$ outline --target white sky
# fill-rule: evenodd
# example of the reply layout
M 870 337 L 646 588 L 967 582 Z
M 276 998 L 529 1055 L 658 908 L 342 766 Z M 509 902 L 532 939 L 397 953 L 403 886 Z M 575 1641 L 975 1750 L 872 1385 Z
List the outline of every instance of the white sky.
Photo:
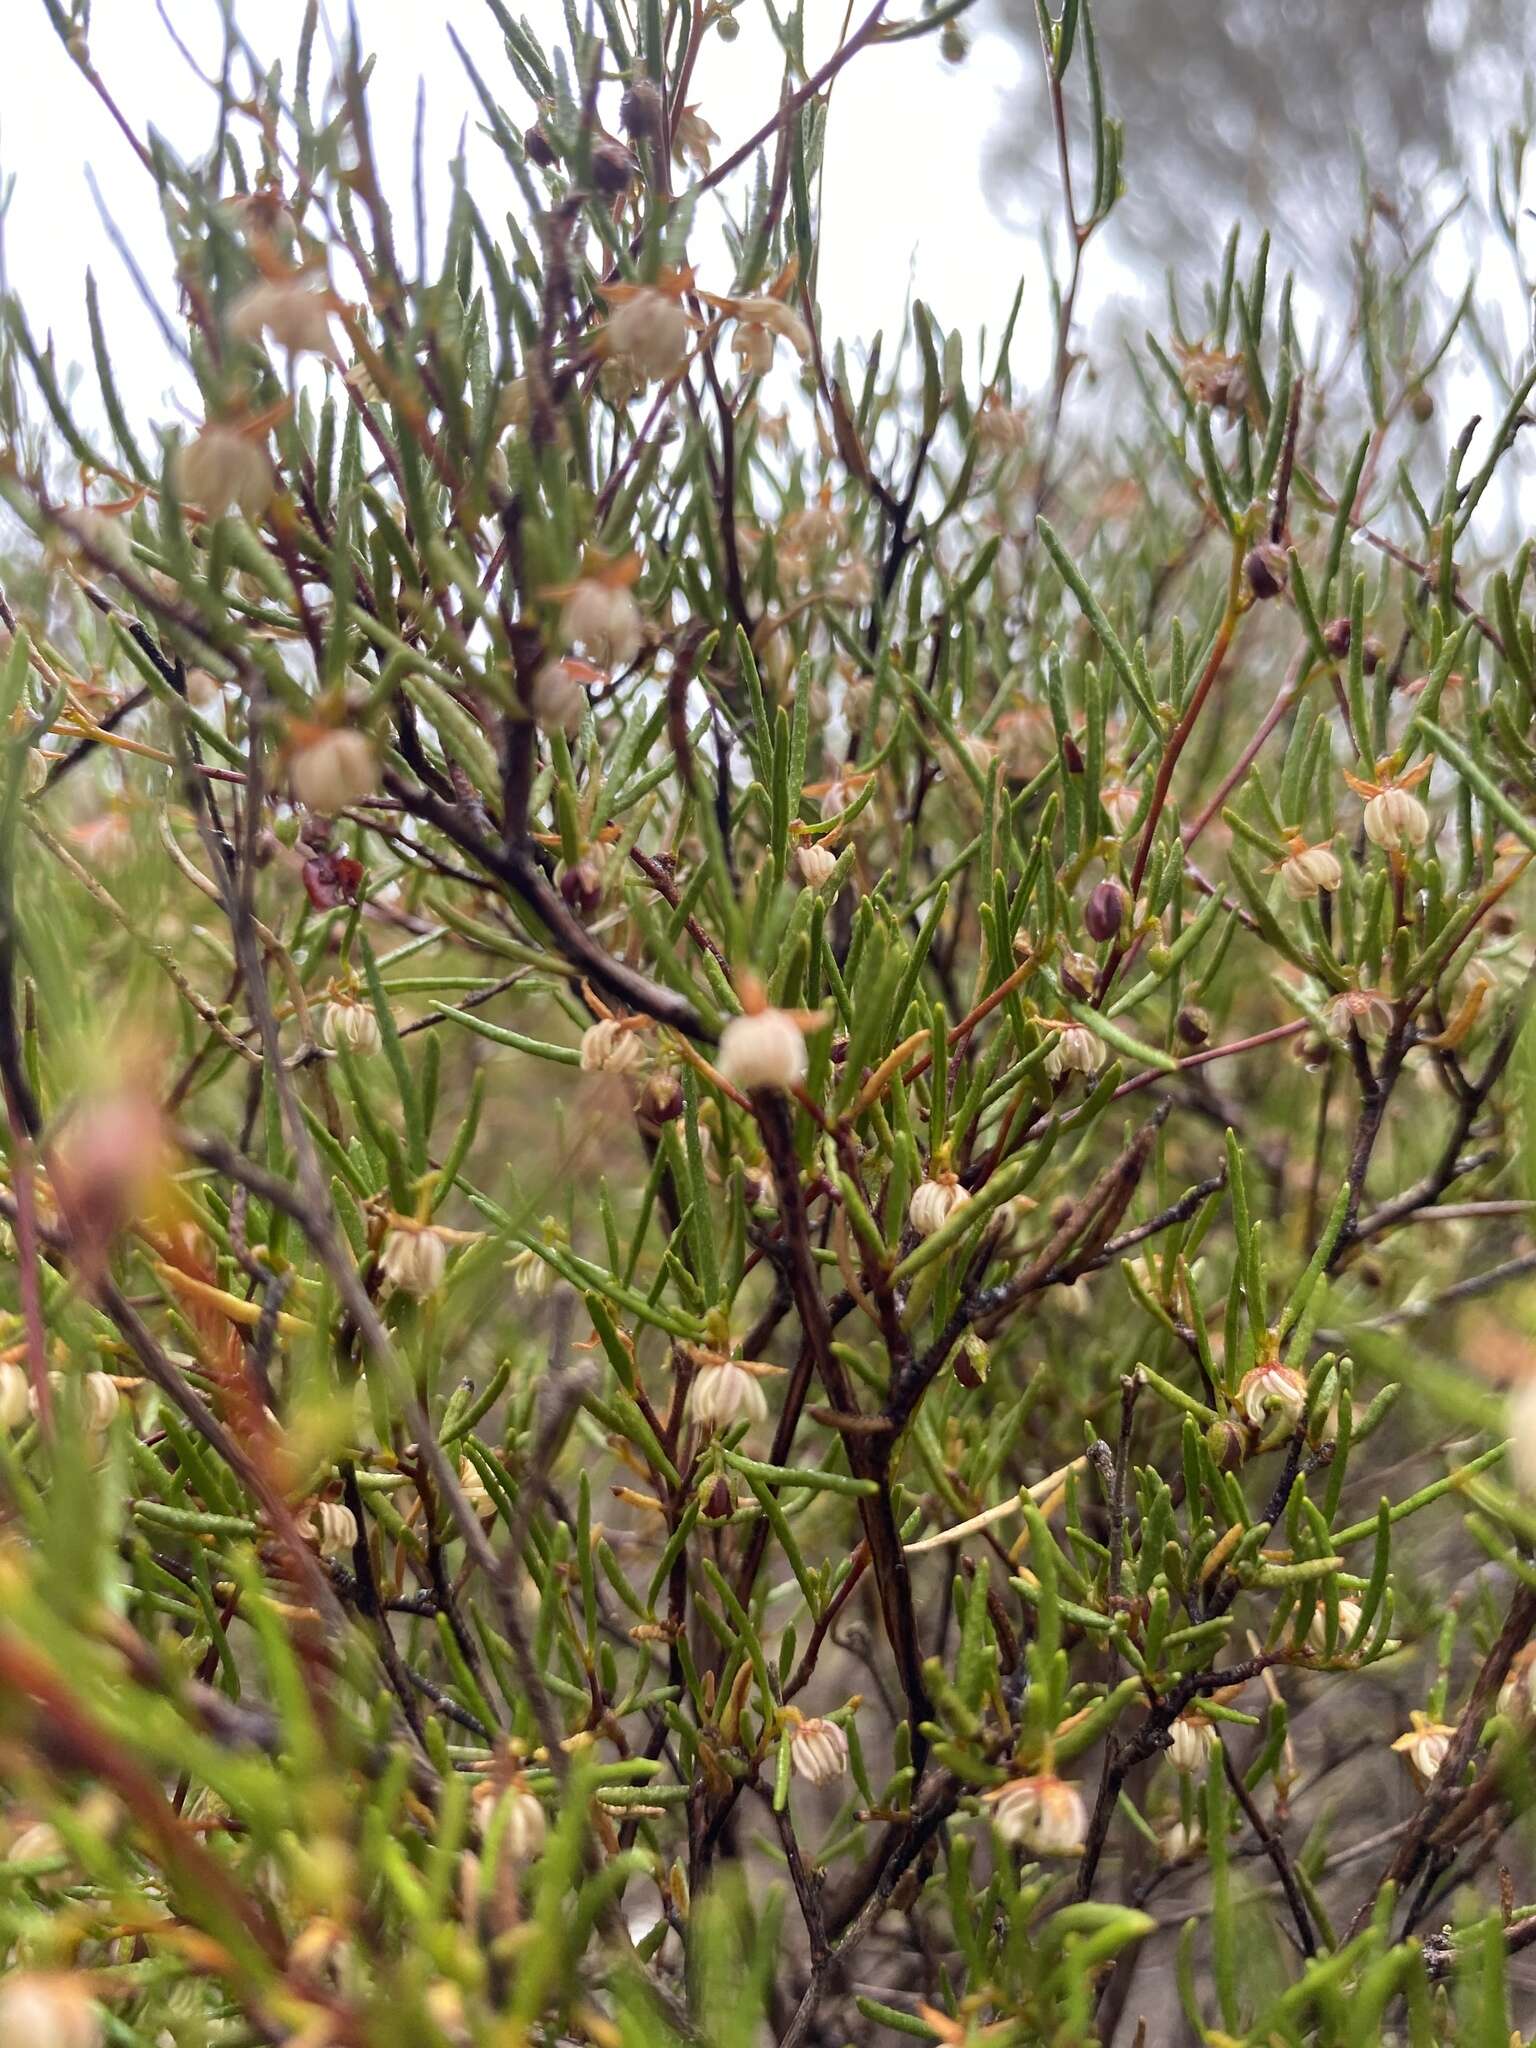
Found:
M 899 325 L 909 285 L 967 337 L 967 375 L 975 371 L 970 343 L 981 322 L 996 335 L 1022 272 L 1030 279 L 1014 360 L 1027 383 L 1039 379 L 1048 359 L 1046 288 L 1035 230 L 1007 226 L 984 189 L 983 151 L 1025 55 L 1010 40 L 980 31 L 963 66 L 945 65 L 933 37 L 860 53 L 840 76 L 833 95 L 825 183 L 825 216 L 820 293 L 826 328 L 850 342 Z M 54 333 L 61 362 L 90 363 L 82 280 L 88 263 L 96 274 L 121 387 L 132 417 L 165 412 L 170 376 L 162 343 L 102 225 L 85 178 L 88 166 L 145 275 L 169 309 L 164 241 L 152 184 L 89 87 L 62 51 L 40 0 L 4 0 L 10 89 L 0 110 L 0 167 L 17 182 L 4 230 L 7 274 L 38 334 Z M 493 225 L 515 189 L 493 146 L 473 132 L 478 103 L 446 35 L 450 18 L 484 78 L 520 114 L 522 101 L 491 13 L 476 0 L 355 0 L 363 39 L 378 56 L 371 97 L 375 142 L 408 249 L 410 157 L 418 77 L 427 84 L 427 163 L 443 166 L 429 238 L 442 230 L 450 161 L 462 121 L 469 120 L 468 154 L 476 199 Z M 185 157 L 200 153 L 211 135 L 212 97 L 188 71 L 150 0 L 95 0 L 91 55 L 137 133 L 153 121 Z M 747 0 L 734 47 L 709 38 L 692 93 L 729 150 L 756 130 L 776 106 L 782 64 L 759 0 Z M 281 57 L 290 78 L 304 0 L 236 0 L 236 15 L 263 58 Z M 220 33 L 215 0 L 165 0 L 176 30 L 206 64 L 216 64 Z M 832 48 L 844 0 L 811 0 L 808 57 L 816 64 Z M 560 0 L 511 0 L 547 45 L 562 39 Z M 345 23 L 344 0 L 324 0 L 333 24 Z M 727 282 L 711 276 L 695 250 L 704 285 Z

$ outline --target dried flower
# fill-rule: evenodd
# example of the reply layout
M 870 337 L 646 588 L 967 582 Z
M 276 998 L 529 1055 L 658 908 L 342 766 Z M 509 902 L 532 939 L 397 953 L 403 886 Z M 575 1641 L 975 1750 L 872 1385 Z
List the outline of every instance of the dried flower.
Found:
M 486 1513 L 492 1506 L 491 1496 L 478 1467 L 466 1456 L 460 1463 L 457 1474 L 459 1487 L 466 1503 L 477 1516 Z
M 716 301 L 710 300 L 738 316 L 731 344 L 744 374 L 763 374 L 772 367 L 776 338 L 787 339 L 803 362 L 809 359 L 812 347 L 810 331 L 799 314 L 778 299 L 760 296 Z
M 609 351 L 647 381 L 662 381 L 680 372 L 685 365 L 692 326 L 686 311 L 676 294 L 653 287 L 638 287 L 615 307 L 606 326 L 606 344 Z
M 1028 445 L 1031 421 L 1027 412 L 1010 408 L 995 392 L 988 392 L 975 416 L 972 428 L 976 439 L 983 448 L 1002 455 L 1013 453 Z
M 1405 1755 L 1415 1774 L 1426 1784 L 1436 1776 L 1444 1761 L 1456 1732 L 1454 1727 L 1434 1721 L 1420 1710 L 1413 1710 L 1410 1715 L 1411 1729 L 1390 1745 L 1393 1751 Z
M 675 120 L 673 132 L 673 153 L 679 163 L 691 163 L 697 171 L 707 174 L 711 167 L 711 148 L 721 139 L 700 113 L 696 104 L 684 107 Z
M 209 422 L 190 443 L 179 443 L 170 461 L 171 482 L 181 503 L 199 508 L 209 517 L 217 518 L 232 510 L 251 520 L 259 519 L 270 503 L 276 488 L 276 475 L 263 445 L 232 425 Z
M 1368 837 L 1376 844 L 1388 850 L 1416 850 L 1424 845 L 1429 835 L 1430 821 L 1426 808 L 1404 785 L 1388 785 L 1365 803 L 1363 823 Z
M 562 733 L 569 739 L 577 734 L 588 707 L 588 691 L 580 672 L 582 667 L 569 659 L 553 658 L 542 664 L 535 674 L 530 692 L 530 706 L 535 723 L 545 734 Z
M 1077 1023 L 1067 1023 L 1056 1026 L 1054 1042 L 1045 1056 L 1044 1070 L 1052 1079 L 1077 1074 L 1088 1078 L 1098 1071 L 1106 1056 L 1106 1049 L 1102 1040 L 1088 1027 Z
M 830 879 L 837 865 L 837 857 L 831 847 L 820 843 L 807 843 L 797 849 L 796 860 L 802 879 L 808 887 L 818 888 Z
M 605 668 L 622 666 L 632 661 L 642 645 L 643 625 L 639 609 L 628 587 L 591 576 L 580 579 L 566 596 L 560 619 L 560 634 L 568 646 L 581 646 L 591 660 Z
M 10 1432 L 23 1425 L 29 1418 L 31 1411 L 31 1389 L 27 1372 L 21 1365 L 4 1361 L 0 1366 L 0 1430 Z
M 689 1391 L 688 1403 L 689 1413 L 696 1425 L 707 1432 L 724 1430 L 743 1417 L 750 1422 L 761 1422 L 767 1415 L 766 1397 L 758 1378 L 733 1359 L 711 1359 L 700 1363 Z
M 1536 1376 L 1523 1381 L 1508 1395 L 1505 1412 L 1505 1429 L 1510 1441 L 1507 1455 L 1511 1475 L 1520 1491 L 1529 1498 L 1536 1498 Z
M 380 1255 L 380 1264 L 384 1277 L 394 1289 L 417 1298 L 430 1297 L 441 1285 L 445 1274 L 447 1245 L 442 1235 L 431 1227 L 398 1222 L 386 1233 Z
M 1527 1643 L 1515 1656 L 1497 1697 L 1497 1712 L 1520 1723 L 1528 1723 L 1536 1712 L 1536 1643 Z
M 289 782 L 295 799 L 309 810 L 330 817 L 374 792 L 379 768 L 373 743 L 365 733 L 349 726 L 314 731 L 293 751 L 289 763 Z
M 523 1867 L 533 1862 L 542 1853 L 547 1837 L 547 1818 L 542 1804 L 519 1772 L 507 1783 L 491 1777 L 476 1786 L 473 1797 L 483 1831 L 488 1833 L 498 1813 L 502 1816 L 501 1849 L 513 1867 Z
M 380 1050 L 382 1039 L 378 1018 L 372 1006 L 348 994 L 338 994 L 328 1003 L 322 1017 L 321 1036 L 324 1043 L 333 1050 L 343 1050 L 358 1056 L 375 1054 Z
M 1141 794 L 1135 787 L 1119 782 L 1110 782 L 1102 785 L 1099 794 L 1100 803 L 1113 829 L 1123 835 L 1130 831 L 1140 810 Z
M 618 1074 L 633 1072 L 645 1062 L 644 1049 L 637 1035 L 617 1019 L 598 1020 L 583 1033 L 580 1048 L 580 1063 L 582 1071 Z
M 1341 1650 L 1352 1640 L 1359 1628 L 1363 1613 L 1361 1602 L 1342 1594 L 1337 1600 L 1338 1620 L 1336 1646 Z M 1314 1609 L 1308 1625 L 1307 1648 L 1319 1656 L 1328 1654 L 1327 1637 L 1327 1609 L 1320 1601 Z
M 21 1830 L 7 1846 L 6 1861 L 23 1864 L 50 1862 L 64 1855 L 64 1844 L 57 1830 L 47 1822 L 38 1822 Z
M 1295 1428 L 1306 1406 L 1306 1382 L 1299 1373 L 1279 1362 L 1255 1367 L 1245 1374 L 1237 1389 L 1237 1406 L 1255 1428 L 1264 1428 L 1273 1420 L 1286 1429 Z
M 849 1746 L 845 1730 L 836 1723 L 822 1718 L 809 1718 L 793 1727 L 790 1737 L 791 1764 L 796 1775 L 817 1786 L 829 1784 L 844 1774 L 848 1766 Z
M 908 1219 L 915 1231 L 923 1238 L 933 1236 L 970 1197 L 968 1192 L 953 1173 L 943 1173 L 935 1177 L 923 1180 L 914 1191 L 909 1204 Z
M 1047 1773 L 1015 1778 L 992 1795 L 994 1824 L 1000 1836 L 1010 1844 L 1020 1845 L 1042 1855 L 1069 1856 L 1080 1854 L 1086 1836 L 1087 1818 L 1084 1802 L 1076 1785 Z
M 1177 1717 L 1170 1726 L 1169 1760 L 1178 1772 L 1189 1774 L 1202 1770 L 1217 1745 L 1216 1733 L 1210 1721 L 1197 1714 L 1185 1713 Z
M 290 354 L 308 352 L 333 357 L 336 349 L 330 327 L 334 303 L 326 285 L 301 278 L 282 280 L 260 280 L 247 287 L 234 302 L 229 315 L 229 330 L 239 341 L 258 342 L 265 333 Z
M 84 1980 L 64 1973 L 17 1972 L 0 1985 L 0 2039 L 7 2048 L 99 2048 L 103 2035 L 101 2015 Z
M 1290 851 L 1278 869 L 1284 893 L 1293 901 L 1313 900 L 1320 892 L 1335 892 L 1342 884 L 1342 867 L 1330 845 L 1325 842 L 1308 845 L 1298 837 L 1292 840 Z
M 515 1291 L 521 1297 L 531 1300 L 545 1299 L 552 1292 L 557 1275 L 555 1270 L 535 1249 L 524 1247 L 508 1262 Z
M 808 1066 L 808 1055 L 803 1032 L 793 1017 L 780 1009 L 767 1008 L 729 1020 L 721 1035 L 717 1064 L 722 1077 L 740 1089 L 772 1088 L 790 1089 L 804 1080 Z
M 1366 1037 L 1387 1029 L 1392 1019 L 1392 1004 L 1389 998 L 1379 991 L 1348 989 L 1334 996 L 1323 1007 L 1324 1024 L 1335 1037 L 1346 1037 L 1352 1027 Z
M 336 1557 L 351 1552 L 358 1540 L 358 1526 L 352 1511 L 345 1503 L 322 1501 L 315 1505 L 310 1518 L 320 1552 L 324 1556 Z

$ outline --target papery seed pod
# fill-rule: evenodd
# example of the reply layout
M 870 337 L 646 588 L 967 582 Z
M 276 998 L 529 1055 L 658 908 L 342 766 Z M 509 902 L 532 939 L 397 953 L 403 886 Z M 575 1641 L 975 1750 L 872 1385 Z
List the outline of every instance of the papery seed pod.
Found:
M 509 1262 L 515 1292 L 524 1299 L 537 1300 L 546 1298 L 551 1294 L 558 1276 L 555 1269 L 535 1250 L 524 1247 Z
M 648 381 L 664 381 L 681 371 L 686 363 L 692 327 L 685 309 L 675 294 L 652 287 L 639 287 L 616 307 L 607 322 L 606 337 L 609 350 Z
M 1054 1041 L 1044 1060 L 1044 1070 L 1052 1079 L 1075 1075 L 1090 1077 L 1098 1071 L 1107 1055 L 1103 1041 L 1088 1027 L 1071 1022 L 1055 1032 Z
M 803 881 L 809 887 L 818 888 L 830 879 L 837 865 L 837 856 L 831 848 L 823 844 L 807 843 L 797 848 L 796 861 Z
M 661 139 L 665 122 L 665 102 L 660 87 L 650 77 L 641 77 L 631 82 L 621 97 L 619 108 L 620 123 L 631 138 L 654 143 Z
M 1203 1007 L 1193 1004 L 1188 1004 L 1181 1007 L 1175 1018 L 1175 1031 L 1181 1043 L 1190 1048 L 1197 1048 L 1209 1041 L 1211 1026 L 1210 1016 Z
M 837 1723 L 821 1718 L 809 1718 L 792 1727 L 790 1738 L 791 1765 L 796 1775 L 817 1786 L 829 1784 L 844 1774 L 848 1767 L 849 1746 L 846 1731 Z
M 1410 1713 L 1410 1730 L 1390 1745 L 1394 1752 L 1404 1755 L 1417 1778 L 1426 1784 L 1436 1776 L 1449 1750 L 1456 1731 L 1454 1727 L 1435 1721 L 1418 1709 Z
M 559 888 L 562 899 L 576 915 L 584 920 L 593 917 L 601 906 L 603 894 L 602 869 L 591 859 L 583 859 L 564 869 L 559 878 Z
M 1342 1651 L 1359 1629 L 1363 1611 L 1360 1601 L 1342 1594 L 1337 1601 L 1338 1615 L 1336 1647 Z M 1308 1649 L 1316 1655 L 1327 1655 L 1327 1618 L 1326 1609 L 1320 1601 L 1313 1611 L 1308 1627 L 1306 1640 Z
M 1366 634 L 1362 642 L 1361 654 L 1363 671 L 1366 676 L 1374 675 L 1385 655 L 1385 650 L 1381 642 L 1375 635 Z
M 784 1011 L 770 1008 L 732 1018 L 722 1031 L 717 1058 L 718 1070 L 727 1081 L 744 1090 L 760 1088 L 789 1089 L 804 1080 L 808 1067 L 808 1053 L 803 1033 L 793 1017 Z
M 689 1391 L 688 1411 L 695 1424 L 707 1432 L 722 1431 L 743 1418 L 750 1422 L 760 1422 L 767 1417 L 767 1400 L 760 1381 L 737 1361 L 727 1359 L 700 1363 Z
M 439 1232 L 429 1227 L 409 1227 L 396 1224 L 385 1236 L 380 1256 L 381 1272 L 392 1287 L 415 1298 L 424 1298 L 436 1292 L 443 1282 L 447 1257 L 447 1243 Z
M 213 519 L 232 511 L 254 521 L 262 516 L 276 491 L 276 476 L 264 447 L 232 426 L 210 421 L 191 442 L 179 442 L 171 458 L 171 480 L 177 496 L 183 505 L 195 506 Z
M 377 783 L 378 767 L 374 745 L 367 735 L 352 727 L 338 727 L 315 735 L 296 748 L 289 761 L 289 780 L 294 799 L 311 810 L 331 817 L 373 793 Z
M 1411 392 L 1409 398 L 1409 410 L 1414 421 L 1419 424 L 1425 424 L 1435 415 L 1435 401 L 1432 394 L 1422 385 L 1416 385 Z
M 604 668 L 627 665 L 641 649 L 644 626 L 635 599 L 626 587 L 606 583 L 592 576 L 579 580 L 565 599 L 560 620 L 560 633 L 568 646 L 581 646 L 593 662 Z
M 65 1973 L 18 1971 L 0 1985 L 0 2040 L 6 2048 L 100 2048 L 104 2033 L 100 2009 L 93 2000 L 86 1980 Z
M 489 1490 L 478 1468 L 470 1458 L 466 1457 L 460 1461 L 457 1475 L 460 1490 L 467 1504 L 478 1518 L 490 1512 L 494 1504 Z
M 1429 835 L 1430 821 L 1426 808 L 1408 788 L 1398 785 L 1389 785 L 1370 798 L 1365 805 L 1363 822 L 1368 838 L 1386 850 L 1416 850 L 1424 845 Z
M 944 1173 L 921 1182 L 913 1192 L 908 1208 L 908 1220 L 919 1236 L 926 1238 L 935 1234 L 970 1197 L 968 1190 L 964 1188 L 953 1173 Z
M 1306 1383 L 1300 1374 L 1288 1367 L 1277 1362 L 1252 1368 L 1240 1381 L 1237 1392 L 1237 1406 L 1250 1423 L 1261 1430 L 1273 1421 L 1288 1429 L 1293 1428 L 1300 1419 L 1306 1404 Z
M 101 1371 L 91 1371 L 76 1380 L 79 1393 L 81 1419 L 86 1430 L 93 1434 L 103 1434 L 111 1425 L 122 1407 L 122 1396 L 113 1376 Z
M 359 1057 L 378 1053 L 382 1044 L 382 1035 L 377 1016 L 372 1006 L 349 996 L 339 996 L 332 999 L 323 1013 L 320 1034 L 323 1042 L 333 1050 L 344 1050 Z
M 321 1555 L 331 1557 L 350 1554 L 357 1542 L 359 1533 L 355 1516 L 347 1504 L 331 1501 L 317 1502 L 311 1513 L 310 1519 Z
M 1216 1733 L 1209 1720 L 1197 1714 L 1185 1713 L 1177 1717 L 1170 1726 L 1168 1757 L 1174 1768 L 1181 1773 L 1190 1774 L 1202 1770 L 1217 1746 Z
M 1112 878 L 1106 878 L 1099 883 L 1090 894 L 1084 910 L 1084 925 L 1090 937 L 1100 943 L 1113 939 L 1120 929 L 1129 901 L 1128 894 L 1120 883 Z
M 615 1019 L 600 1019 L 583 1033 L 580 1048 L 581 1071 L 616 1074 L 632 1073 L 645 1063 L 645 1050 L 637 1035 Z
M 1080 1853 L 1086 1837 L 1087 1817 L 1084 1802 L 1076 1785 L 1047 1773 L 1013 1779 L 992 1796 L 994 1825 L 1004 1841 L 1024 1847 L 1040 1855 L 1072 1856 Z
M 1283 890 L 1292 901 L 1313 900 L 1320 892 L 1335 892 L 1342 884 L 1342 867 L 1330 845 L 1325 842 L 1307 846 L 1298 840 L 1292 842 L 1292 850 L 1280 865 L 1279 874 Z
M 1289 579 L 1289 560 L 1285 548 L 1274 542 L 1265 539 L 1250 550 L 1244 560 L 1244 573 L 1249 589 L 1256 601 L 1265 601 L 1281 595 L 1287 587 Z

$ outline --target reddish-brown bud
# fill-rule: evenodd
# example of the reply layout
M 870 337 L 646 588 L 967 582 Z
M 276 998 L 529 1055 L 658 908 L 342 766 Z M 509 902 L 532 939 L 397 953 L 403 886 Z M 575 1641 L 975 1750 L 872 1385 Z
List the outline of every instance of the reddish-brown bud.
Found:
M 1210 1020 L 1206 1010 L 1196 1005 L 1185 1005 L 1178 1013 L 1175 1023 L 1176 1032 L 1181 1042 L 1193 1048 L 1198 1047 L 1206 1043 L 1210 1035 Z
M 524 151 L 529 160 L 543 168 L 553 168 L 558 161 L 556 152 L 547 134 L 538 124 L 533 124 L 525 131 L 522 138 Z
M 602 898 L 602 874 L 594 862 L 584 859 L 564 870 L 559 879 L 560 894 L 565 903 L 578 917 L 585 919 L 593 916 L 600 906 Z
M 1341 615 L 1330 620 L 1323 628 L 1323 640 L 1328 653 L 1336 659 L 1344 658 L 1350 651 L 1352 632 L 1350 619 Z
M 634 158 L 624 146 L 611 138 L 605 137 L 595 142 L 591 155 L 591 182 L 596 191 L 607 197 L 619 197 L 627 191 L 637 175 L 638 167 Z
M 1249 589 L 1256 600 L 1262 601 L 1279 596 L 1287 588 L 1289 577 L 1289 562 L 1285 549 L 1275 542 L 1266 540 L 1257 544 L 1245 557 L 1244 570 Z
M 1112 939 L 1120 929 L 1128 901 L 1127 893 L 1119 882 L 1107 877 L 1095 887 L 1088 900 L 1084 913 L 1084 926 L 1094 941 L 1102 942 Z
M 620 101 L 620 122 L 631 138 L 655 143 L 662 137 L 664 120 L 664 101 L 659 87 L 650 78 L 641 78 L 627 88 Z

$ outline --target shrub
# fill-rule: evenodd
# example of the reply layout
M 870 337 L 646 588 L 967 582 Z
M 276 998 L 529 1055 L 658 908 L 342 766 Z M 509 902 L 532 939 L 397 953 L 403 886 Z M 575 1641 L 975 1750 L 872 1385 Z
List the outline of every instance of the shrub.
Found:
M 167 221 L 191 424 L 131 421 L 93 294 L 94 397 L 7 304 L 4 496 L 23 529 L 5 602 L 0 1051 L 5 1103 L 0 1720 L 9 1817 L 0 1882 L 6 2042 L 375 2044 L 1139 2040 L 1505 2043 L 1535 1913 L 1519 1855 L 1530 1790 L 1536 1457 L 1527 1333 L 1524 1126 L 1536 643 L 1510 511 L 1532 373 L 1493 368 L 1498 416 L 1441 446 L 1435 393 L 1472 340 L 1476 294 L 1439 306 L 1434 221 L 1365 232 L 1346 332 L 1305 338 L 1264 244 L 1226 259 L 1100 400 L 1078 378 L 1078 280 L 1123 179 L 1087 4 L 1040 21 L 1064 178 L 1053 370 L 1042 393 L 1014 386 L 1009 329 L 981 352 L 916 303 L 900 349 L 837 345 L 817 317 L 817 194 L 829 95 L 845 64 L 963 58 L 962 5 L 870 12 L 817 62 L 786 14 L 783 98 L 763 132 L 717 141 L 689 93 L 700 45 L 738 27 L 726 0 L 600 0 L 559 50 L 502 12 L 507 76 L 469 75 L 470 104 L 516 184 L 499 224 L 458 169 L 442 258 L 409 274 L 356 41 L 317 97 L 312 7 L 296 69 L 263 68 L 232 29 L 215 153 L 193 165 L 135 135 Z M 81 25 L 48 0 L 87 88 L 106 96 Z M 1494 195 L 1512 240 L 1517 137 Z

